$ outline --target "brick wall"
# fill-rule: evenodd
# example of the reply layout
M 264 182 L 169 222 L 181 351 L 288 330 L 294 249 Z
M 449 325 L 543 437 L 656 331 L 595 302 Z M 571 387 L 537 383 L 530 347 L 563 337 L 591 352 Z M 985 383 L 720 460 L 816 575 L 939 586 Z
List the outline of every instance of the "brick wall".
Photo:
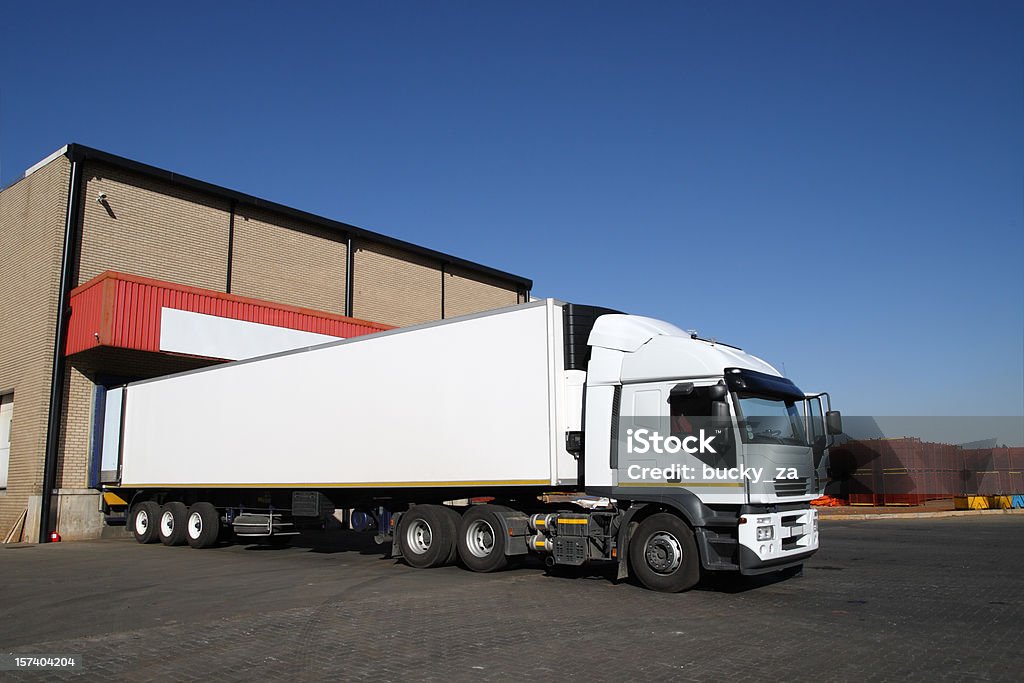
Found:
M 255 208 L 239 207 L 235 217 L 232 272 L 232 293 L 262 299 L 339 314 L 345 313 L 346 238 L 338 233 L 277 216 Z
M 87 163 L 82 193 L 83 226 L 78 285 L 108 269 L 220 291 L 226 291 L 229 230 L 231 211 L 230 202 L 104 164 Z M 337 313 L 345 313 L 346 239 L 341 233 L 276 214 L 261 208 L 240 205 L 235 211 L 231 280 L 231 293 Z M 409 325 L 441 318 L 441 264 L 432 259 L 383 244 L 358 239 L 354 259 L 353 316 L 394 325 Z M 452 317 L 517 303 L 521 298 L 514 285 L 453 266 L 445 278 L 445 316 Z M 105 205 L 95 201 L 100 192 L 107 196 Z
M 58 488 L 70 488 L 79 489 L 88 487 L 88 477 L 94 385 L 93 380 L 68 361 L 66 368 L 60 449 L 61 456 L 59 461 L 56 481 Z
M 88 281 L 107 269 L 219 291 L 226 289 L 229 212 L 230 207 L 226 200 L 215 199 L 200 193 L 96 163 L 86 163 L 82 193 L 83 223 L 78 284 Z M 95 200 L 101 192 L 107 195 L 106 207 Z
M 441 273 L 440 264 L 420 255 L 404 252 L 394 247 L 357 240 L 353 245 L 355 250 L 353 268 L 353 317 L 399 326 L 405 326 L 440 319 L 441 315 Z
M 63 155 L 0 193 L 0 354 L 0 393 L 15 392 L 7 491 L 0 493 L 0 533 L 5 536 L 27 505 L 28 496 L 41 493 L 44 454 L 63 235 L 70 162 Z
M 518 304 L 523 298 L 515 287 L 484 275 L 473 273 L 457 267 L 448 267 L 445 274 L 445 317 L 448 318 Z

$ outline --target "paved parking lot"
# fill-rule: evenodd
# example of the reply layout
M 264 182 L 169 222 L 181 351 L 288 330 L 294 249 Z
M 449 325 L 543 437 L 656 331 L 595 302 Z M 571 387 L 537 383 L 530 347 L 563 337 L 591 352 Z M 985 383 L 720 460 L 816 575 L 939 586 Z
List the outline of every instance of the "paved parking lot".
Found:
M 0 549 L 0 652 L 83 654 L 80 672 L 49 672 L 47 678 L 82 678 L 88 680 L 453 680 L 568 679 L 735 680 L 1021 679 L 1024 618 L 1021 571 L 1024 562 L 1024 518 L 1011 516 L 915 520 L 830 521 L 822 525 L 823 546 L 800 579 L 727 582 L 678 595 L 657 594 L 598 575 L 548 576 L 536 565 L 487 576 L 452 567 L 419 572 L 385 558 L 377 547 L 349 536 L 310 540 L 290 549 L 232 546 L 200 551 L 116 540 Z M 0 679 L 39 680 L 40 673 L 0 673 Z

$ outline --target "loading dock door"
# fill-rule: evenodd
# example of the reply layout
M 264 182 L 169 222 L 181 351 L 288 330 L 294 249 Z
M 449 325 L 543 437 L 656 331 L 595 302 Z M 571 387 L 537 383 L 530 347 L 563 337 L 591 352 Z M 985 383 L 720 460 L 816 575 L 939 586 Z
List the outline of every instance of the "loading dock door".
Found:
M 122 403 L 125 389 L 121 386 L 106 391 L 101 442 L 100 483 L 114 483 L 118 481 L 119 475 L 119 465 Z
M 5 489 L 7 485 L 9 463 L 10 443 L 10 436 L 13 414 L 13 394 L 8 394 L 0 397 L 0 489 Z

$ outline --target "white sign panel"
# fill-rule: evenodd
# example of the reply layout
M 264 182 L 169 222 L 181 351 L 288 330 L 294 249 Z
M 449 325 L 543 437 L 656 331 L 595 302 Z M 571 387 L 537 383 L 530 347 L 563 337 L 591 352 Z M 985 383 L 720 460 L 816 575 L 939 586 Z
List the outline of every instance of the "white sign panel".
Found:
M 164 307 L 161 312 L 160 351 L 231 360 L 241 360 L 304 347 L 312 346 L 341 339 L 333 336 L 169 308 Z

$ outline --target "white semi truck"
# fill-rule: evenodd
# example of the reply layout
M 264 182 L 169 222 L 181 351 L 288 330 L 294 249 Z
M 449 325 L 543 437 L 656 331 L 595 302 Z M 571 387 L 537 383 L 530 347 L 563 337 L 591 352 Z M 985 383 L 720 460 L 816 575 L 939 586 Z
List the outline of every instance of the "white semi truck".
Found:
M 336 509 L 387 510 L 392 514 L 377 538 L 413 568 L 437 567 L 457 561 L 473 571 L 495 571 L 528 554 L 541 555 L 549 567 L 597 562 L 616 563 L 618 578 L 632 575 L 651 590 L 680 591 L 694 586 L 703 570 L 752 574 L 798 568 L 818 547 L 817 513 L 809 504 L 824 488 L 828 439 L 842 427 L 825 394 L 805 394 L 767 363 L 736 348 L 702 338 L 661 321 L 548 299 L 490 312 L 384 332 L 130 384 L 108 393 L 104 459 L 117 462 L 116 482 L 106 488 L 129 504 L 127 522 L 138 541 L 209 547 L 230 536 L 278 541 L 322 524 Z M 552 493 L 598 497 L 605 505 L 550 504 Z M 489 503 L 456 505 L 455 500 L 490 499 Z

